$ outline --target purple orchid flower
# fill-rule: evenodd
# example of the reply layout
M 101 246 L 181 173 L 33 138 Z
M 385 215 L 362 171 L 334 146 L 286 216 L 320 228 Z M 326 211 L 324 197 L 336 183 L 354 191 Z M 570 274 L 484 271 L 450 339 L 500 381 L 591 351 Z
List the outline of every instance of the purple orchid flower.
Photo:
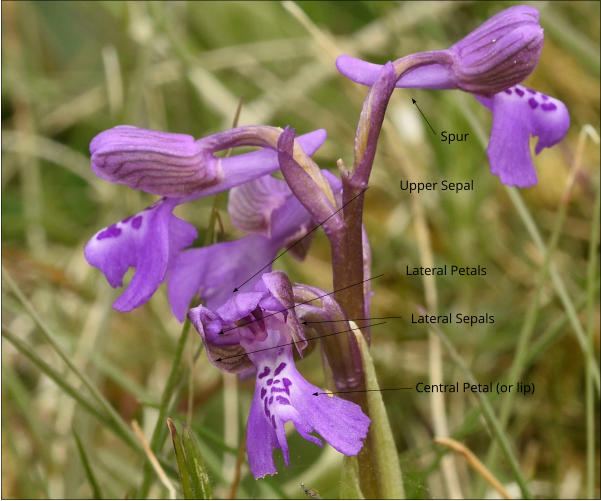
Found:
M 295 311 L 294 294 L 291 284 L 283 271 L 265 273 L 252 292 L 239 292 L 215 311 L 202 306 L 191 309 L 188 316 L 202 337 L 210 360 L 217 367 L 228 372 L 241 373 L 256 367 L 256 384 L 247 427 L 247 451 L 250 468 L 255 479 L 277 473 L 273 458 L 273 449 L 281 449 L 287 466 L 289 465 L 289 454 L 284 425 L 288 421 L 292 421 L 296 429 L 303 438 L 321 446 L 322 441 L 310 433 L 315 431 L 334 448 L 345 455 L 357 455 L 361 449 L 370 421 L 357 404 L 331 395 L 318 395 L 323 391 L 305 380 L 294 366 L 293 344 L 301 355 L 307 343 Z
M 237 145 L 260 143 L 254 137 L 246 141 L 239 128 L 195 141 L 191 136 L 144 130 L 126 126 L 120 126 L 101 133 L 93 139 L 90 146 L 93 170 L 103 178 L 164 196 L 160 201 L 138 213 L 97 232 L 85 246 L 84 254 L 88 262 L 102 271 L 112 287 L 120 287 L 125 273 L 131 267 L 136 269 L 131 281 L 112 307 L 120 311 L 129 311 L 145 303 L 165 279 L 168 271 L 181 250 L 191 245 L 197 236 L 195 228 L 171 213 L 177 205 L 249 182 L 279 169 L 277 151 L 266 149 L 226 158 L 213 157 L 211 152 Z M 298 138 L 298 142 L 307 154 L 312 155 L 325 140 L 325 130 L 318 130 Z M 173 310 L 181 311 L 179 304 Z M 177 316 L 183 318 L 184 312 Z M 274 128 L 265 128 L 270 132 Z
M 293 194 L 285 182 L 268 175 L 230 190 L 228 209 L 231 220 L 238 229 L 250 234 L 240 239 L 218 243 L 207 247 L 191 249 L 178 253 L 169 271 L 167 280 L 169 300 L 173 313 L 182 322 L 190 302 L 196 293 L 204 300 L 208 308 L 214 309 L 222 305 L 231 295 L 233 290 L 244 282 L 244 290 L 250 290 L 261 278 L 262 272 L 271 271 L 271 264 L 280 249 L 285 248 L 299 260 L 303 260 L 310 245 L 311 235 L 307 235 L 315 226 L 316 222 Z M 341 188 L 340 180 L 327 171 L 323 171 L 334 193 L 339 193 Z
M 528 147 L 530 135 L 539 137 L 536 154 L 544 148 L 553 146 L 565 136 L 569 127 L 569 114 L 565 105 L 557 99 L 517 85 L 531 73 L 538 62 L 544 39 L 543 31 L 538 23 L 539 13 L 534 7 L 520 5 L 505 10 L 495 15 L 463 39 L 446 50 L 431 51 L 409 55 L 393 62 L 397 75 L 396 88 L 460 89 L 471 93 L 494 114 L 490 141 L 487 151 L 492 173 L 498 175 L 504 184 L 527 188 L 537 183 L 537 177 Z M 381 73 L 383 66 L 366 62 L 343 54 L 336 61 L 338 70 L 353 81 L 370 86 L 374 84 Z

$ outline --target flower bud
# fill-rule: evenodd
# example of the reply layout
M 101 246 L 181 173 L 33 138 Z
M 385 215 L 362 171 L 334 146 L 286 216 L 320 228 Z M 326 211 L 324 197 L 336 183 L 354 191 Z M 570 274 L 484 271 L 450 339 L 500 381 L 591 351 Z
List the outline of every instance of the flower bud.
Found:
M 463 39 L 448 49 L 454 59 L 452 69 L 457 87 L 469 92 L 490 95 L 501 91 L 522 81 L 533 71 L 539 60 L 544 38 L 543 30 L 538 22 L 539 16 L 537 9 L 529 6 L 522 5 L 509 8 L 492 17 Z

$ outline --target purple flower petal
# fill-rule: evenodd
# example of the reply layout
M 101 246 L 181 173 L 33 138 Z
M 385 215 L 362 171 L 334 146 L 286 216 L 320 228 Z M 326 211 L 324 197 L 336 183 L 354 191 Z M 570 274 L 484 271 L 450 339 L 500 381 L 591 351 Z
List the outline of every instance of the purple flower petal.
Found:
M 251 235 L 235 241 L 223 242 L 207 247 L 187 250 L 179 254 L 173 261 L 168 274 L 167 283 L 168 296 L 173 314 L 178 320 L 183 321 L 190 302 L 197 292 L 205 301 L 208 307 L 215 309 L 227 301 L 234 289 L 250 278 L 243 286 L 244 291 L 251 290 L 260 280 L 262 274 L 271 271 L 271 265 L 267 266 L 276 256 L 278 251 L 283 248 L 289 249 L 289 253 L 300 259 L 304 258 L 311 237 L 305 237 L 306 233 L 314 227 L 311 216 L 295 197 L 290 194 L 285 203 L 270 213 L 269 219 L 266 223 L 270 229 L 271 239 L 260 235 Z M 341 182 L 333 175 L 324 171 L 324 175 L 335 192 L 341 190 Z
M 447 65 L 441 64 L 427 64 L 429 65 L 419 66 L 412 69 L 403 74 L 397 81 L 395 85 L 398 88 L 448 89 L 457 89 L 451 68 Z M 384 66 L 367 62 L 347 55 L 340 55 L 336 61 L 336 65 L 339 72 L 343 75 L 357 83 L 370 86 L 374 84 Z
M 537 184 L 537 174 L 530 154 L 529 135 L 540 137 L 535 151 L 537 155 L 545 147 L 551 147 L 562 139 L 567 132 L 570 123 L 569 114 L 565 105 L 559 100 L 520 86 L 516 86 L 505 92 L 499 93 L 490 98 L 479 96 L 474 96 L 493 113 L 491 136 L 487 151 L 492 173 L 498 175 L 504 184 L 523 188 Z
M 236 325 L 225 323 L 217 314 L 201 305 L 188 311 L 188 317 L 202 338 L 210 362 L 221 370 L 231 373 L 243 375 L 248 375 L 255 372 L 254 366 L 240 343 L 241 330 L 232 328 Z
M 273 449 L 281 449 L 287 466 L 289 462 L 288 446 L 284 429 L 285 422 L 292 421 L 296 429 L 303 438 L 322 447 L 322 441 L 311 433 L 316 432 L 334 448 L 345 455 L 356 455 L 361 449 L 369 427 L 370 421 L 358 405 L 335 396 L 313 395 L 324 391 L 305 380 L 295 367 L 291 348 L 287 347 L 280 350 L 268 350 L 257 353 L 251 357 L 259 371 L 279 372 L 277 381 L 256 378 L 255 394 L 247 427 L 247 448 L 250 468 L 254 478 L 277 473 L 272 458 Z M 253 344 L 242 341 L 249 348 Z M 263 439 L 261 444 L 259 437 Z
M 273 458 L 273 449 L 280 447 L 276 433 L 271 423 L 264 414 L 263 401 L 260 397 L 259 393 L 255 392 L 248 419 L 248 430 L 253 430 L 253 432 L 248 434 L 246 444 L 249 463 L 250 468 L 255 478 L 262 478 L 267 475 L 275 475 L 277 472 Z
M 196 230 L 190 225 L 172 214 L 173 207 L 179 202 L 175 199 L 163 199 L 135 216 L 126 219 L 100 231 L 86 244 L 84 253 L 88 262 L 102 271 L 113 288 L 123 286 L 122 277 L 131 266 L 136 270 L 130 283 L 113 305 L 118 311 L 129 311 L 141 305 L 149 299 L 164 279 L 170 262 L 173 258 L 175 253 L 191 244 L 197 236 Z
M 280 169 L 276 150 L 266 148 L 258 151 L 229 157 L 220 159 L 221 165 L 227 175 L 218 191 L 210 188 L 201 195 L 203 196 L 216 193 L 245 183 L 262 176 L 270 174 Z M 310 156 L 322 145 L 326 138 L 326 130 L 320 129 L 300 136 L 296 139 L 305 153 Z
M 215 309 L 225 303 L 231 296 L 234 289 L 273 259 L 282 244 L 281 240 L 271 240 L 259 235 L 250 235 L 238 240 L 218 243 L 207 247 L 186 250 L 178 255 L 171 266 L 167 280 L 168 297 L 173 314 L 178 320 L 183 321 L 191 300 L 197 292 L 205 301 L 208 307 Z M 245 285 L 245 289 L 249 289 L 262 278 L 260 272 Z M 263 271 L 270 271 L 270 266 Z
M 211 154 L 220 149 L 219 144 L 213 144 L 211 137 L 219 136 L 225 142 L 230 134 L 234 136 L 245 128 L 234 129 L 198 140 L 189 135 L 168 133 L 129 126 L 118 126 L 98 134 L 90 143 L 91 162 L 92 170 L 101 178 L 158 195 L 181 198 L 182 202 L 214 194 L 279 170 L 277 154 L 272 148 L 225 158 L 217 158 Z M 299 137 L 299 143 L 307 155 L 313 154 L 325 140 L 326 132 L 320 129 Z
M 235 227 L 241 231 L 249 233 L 257 233 L 269 238 L 271 234 L 271 216 L 273 211 L 281 207 L 290 196 L 291 192 L 286 183 L 282 181 L 267 175 L 231 189 L 229 195 L 228 212 Z
M 284 424 L 291 420 L 302 438 L 321 446 L 323 442 L 311 433 L 317 432 L 337 450 L 347 455 L 357 455 L 361 448 L 371 422 L 358 405 L 340 398 L 313 394 L 321 390 L 306 381 L 295 368 L 292 344 L 295 337 L 290 320 L 295 314 L 291 311 L 284 314 L 280 311 L 273 312 L 265 309 L 264 294 L 275 295 L 277 307 L 293 300 L 289 281 L 280 271 L 263 275 L 261 283 L 257 284 L 253 293 L 238 293 L 214 313 L 202 306 L 192 309 L 189 313 L 189 317 L 203 338 L 210 360 L 219 367 L 236 373 L 248 359 L 256 368 L 255 394 L 250 412 L 247 430 L 247 450 L 251 472 L 256 479 L 276 472 L 273 456 L 273 449 L 281 449 L 286 465 L 290 463 Z M 233 357 L 219 355 L 236 349 L 236 341 L 243 350 Z M 249 321 L 251 311 L 255 321 Z
M 544 38 L 544 33 L 538 22 L 539 12 L 533 7 L 521 5 L 506 9 L 498 13 L 448 49 L 424 52 L 408 55 L 393 62 L 399 76 L 395 87 L 433 89 L 453 89 L 458 88 L 469 92 L 492 95 L 522 81 L 533 71 L 539 60 Z M 374 84 L 382 66 L 365 62 L 346 55 L 337 58 L 336 65 L 341 73 L 357 83 L 370 86 Z
M 524 80 L 534 69 L 539 61 L 544 39 L 544 33 L 539 23 L 539 12 L 535 7 L 519 5 L 501 11 L 489 19 L 449 49 L 454 59 L 453 68 L 458 88 L 471 92 L 492 95 Z
M 182 197 L 220 183 L 224 175 L 215 158 L 205 151 L 193 137 L 188 135 L 168 133 L 129 126 L 118 126 L 98 134 L 90 143 L 91 163 L 92 170 L 100 177 L 114 183 L 126 184 L 133 188 L 160 195 L 175 197 Z

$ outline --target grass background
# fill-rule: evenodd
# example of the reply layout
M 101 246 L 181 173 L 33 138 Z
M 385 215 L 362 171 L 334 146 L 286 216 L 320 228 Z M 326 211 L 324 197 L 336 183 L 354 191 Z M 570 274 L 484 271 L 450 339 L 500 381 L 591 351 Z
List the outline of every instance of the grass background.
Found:
M 321 167 L 334 170 L 338 157 L 351 164 L 354 129 L 366 90 L 338 75 L 333 60 L 343 52 L 381 63 L 413 52 L 449 46 L 511 2 L 301 2 L 295 5 L 270 2 L 2 2 L 2 196 L 3 334 L 16 342 L 2 341 L 2 496 L 12 498 L 89 497 L 95 494 L 73 437 L 75 429 L 103 497 L 134 497 L 140 484 L 144 457 L 128 423 L 137 419 L 147 438 L 152 434 L 181 328 L 170 314 L 163 287 L 148 304 L 127 315 L 110 309 L 118 293 L 83 259 L 83 244 L 100 228 L 141 210 L 155 198 L 96 178 L 90 171 L 87 150 L 90 139 L 102 130 L 122 123 L 201 136 L 230 127 L 239 97 L 244 100 L 239 124 L 293 125 L 300 134 L 323 126 L 329 139 L 314 157 Z M 428 305 L 425 291 L 436 291 L 440 313 L 494 314 L 496 324 L 444 329 L 459 354 L 481 382 L 505 380 L 519 352 L 516 370 L 536 387 L 535 395 L 511 401 L 506 435 L 535 497 L 599 497 L 599 396 L 587 381 L 585 361 L 577 336 L 586 335 L 598 360 L 599 320 L 595 200 L 599 190 L 599 146 L 581 132 L 587 123 L 599 131 L 599 2 L 539 2 L 546 41 L 539 66 L 525 84 L 566 102 L 572 125 L 564 141 L 535 158 L 540 184 L 517 195 L 489 173 L 485 149 L 491 115 L 469 95 L 456 91 L 397 90 L 391 100 L 366 201 L 365 222 L 372 244 L 374 274 L 386 274 L 373 283 L 372 316 L 404 316 L 372 331 L 372 350 L 382 387 L 405 386 L 428 380 L 428 331 L 408 322 L 417 305 Z M 202 356 L 192 363 L 200 341 L 194 333 L 185 346 L 181 367 L 187 370 L 172 416 L 178 424 L 187 420 L 198 437 L 217 497 L 228 497 L 254 386 L 224 376 Z M 447 450 L 434 443 L 429 396 L 411 391 L 384 393 L 409 498 L 438 498 L 450 495 L 439 464 Z M 290 469 L 278 457 L 279 476 L 254 482 L 245 461 L 236 497 L 304 498 L 300 482 L 327 498 L 338 497 L 341 457 L 328 448 L 320 449 L 292 433 Z M 445 399 L 450 434 L 470 448 L 514 495 L 519 495 L 512 470 L 502 455 L 490 460 L 492 436 L 472 395 L 460 394 Z M 327 239 L 320 233 L 303 264 L 287 255 L 277 262 L 295 280 L 331 290 Z M 441 278 L 429 283 L 405 275 L 405 266 L 420 266 L 430 243 L 435 264 L 483 265 L 487 267 L 487 277 Z M 177 213 L 195 225 L 204 243 L 214 204 L 224 222 L 220 240 L 239 237 L 227 217 L 225 196 L 200 200 L 177 209 Z M 415 199 L 398 189 L 399 179 L 475 181 L 476 191 L 459 194 L 426 193 Z M 458 456 L 455 461 L 460 491 L 465 498 L 492 494 Z M 470 133 L 471 142 L 447 146 L 432 135 L 410 102 L 413 96 L 436 129 Z M 47 328 L 76 369 L 87 376 L 98 395 L 86 388 L 53 349 L 39 324 Z M 318 355 L 303 360 L 299 366 L 311 383 L 324 384 Z M 524 222 L 529 216 L 546 243 L 556 230 L 558 239 L 547 259 Z M 446 381 L 466 380 L 454 361 L 445 354 L 442 365 Z M 14 281 L 40 317 L 38 324 L 8 283 Z M 158 455 L 176 471 L 171 442 L 166 440 Z M 168 495 L 157 479 L 149 490 L 151 498 Z M 563 286 L 542 275 L 551 263 Z M 498 414 L 506 399 L 491 395 L 488 400 Z M 563 196 L 572 175 L 575 181 L 568 200 Z M 566 315 L 566 303 L 575 307 L 573 316 Z M 54 379 L 41 372 L 44 362 Z M 529 312 L 534 321 L 524 327 Z

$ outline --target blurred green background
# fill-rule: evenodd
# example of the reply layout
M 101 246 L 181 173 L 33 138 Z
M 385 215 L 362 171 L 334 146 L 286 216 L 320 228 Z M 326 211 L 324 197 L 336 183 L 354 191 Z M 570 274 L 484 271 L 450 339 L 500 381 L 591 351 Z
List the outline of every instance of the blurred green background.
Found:
M 83 258 L 83 245 L 100 228 L 141 210 L 155 198 L 96 178 L 89 169 L 88 143 L 100 131 L 122 123 L 201 136 L 231 127 L 239 97 L 244 98 L 239 124 L 293 125 L 299 133 L 326 127 L 329 139 L 314 157 L 320 166 L 334 171 L 338 157 L 351 164 L 354 131 L 366 90 L 337 74 L 334 58 L 343 52 L 381 63 L 414 52 L 449 46 L 511 2 L 46 2 L 2 2 L 2 273 L 18 285 L 74 364 L 91 379 L 128 426 L 134 418 L 150 438 L 181 328 L 170 313 L 163 287 L 148 304 L 126 315 L 110 309 L 118 293 Z M 571 130 L 560 144 L 535 158 L 540 184 L 520 192 L 526 212 L 517 209 L 515 196 L 490 174 L 485 151 L 491 116 L 474 98 L 458 91 L 397 90 L 391 99 L 366 200 L 365 223 L 372 244 L 374 284 L 372 316 L 404 316 L 372 330 L 372 350 L 382 387 L 410 386 L 428 379 L 429 345 L 427 330 L 408 321 L 418 305 L 430 307 L 436 295 L 439 312 L 494 313 L 496 324 L 443 329 L 458 352 L 481 382 L 504 380 L 514 358 L 545 259 L 524 221 L 529 217 L 546 243 L 558 227 L 558 243 L 550 259 L 563 285 L 559 288 L 547 279 L 542 284 L 534 324 L 518 371 L 536 386 L 535 396 L 514 399 L 506 434 L 534 496 L 568 498 L 599 494 L 599 398 L 587 396 L 584 359 L 576 331 L 588 335 L 597 358 L 599 350 L 599 275 L 588 265 L 599 256 L 596 245 L 590 251 L 595 199 L 599 189 L 599 148 L 582 129 L 587 123 L 599 132 L 599 2 L 538 2 L 545 41 L 540 64 L 524 84 L 565 101 L 571 115 Z M 26 345 L 2 341 L 2 496 L 8 498 L 88 498 L 94 493 L 73 436 L 76 430 L 102 496 L 135 498 L 145 456 L 39 370 L 42 364 L 23 356 L 28 347 L 80 396 L 92 398 L 56 354 L 7 282 L 3 279 L 2 330 Z M 254 383 L 227 378 L 201 356 L 193 361 L 200 340 L 194 333 L 185 347 L 181 390 L 172 416 L 177 423 L 187 421 L 198 437 L 217 497 L 230 497 L 239 447 L 243 440 Z M 383 393 L 400 456 L 407 498 L 439 498 L 451 495 L 440 466 L 447 449 L 435 444 L 429 395 L 407 391 Z M 290 434 L 291 465 L 287 470 L 278 456 L 279 476 L 253 481 L 244 459 L 236 498 L 305 498 L 300 482 L 327 498 L 338 497 L 341 457 L 329 447 L 321 449 Z M 486 462 L 493 439 L 473 396 L 462 393 L 445 397 L 449 433 Z M 296 281 L 331 290 L 328 241 L 319 233 L 304 263 L 285 256 L 277 262 Z M 240 237 L 227 218 L 227 197 L 201 199 L 176 211 L 197 227 L 203 244 L 214 205 L 223 223 L 222 241 Z M 405 274 L 405 266 L 420 266 L 431 248 L 434 264 L 486 265 L 487 277 L 441 278 L 427 283 Z M 413 197 L 399 190 L 399 179 L 475 181 L 476 190 L 458 195 L 435 192 Z M 457 490 L 463 497 L 495 496 L 460 456 L 453 457 Z M 432 135 L 410 101 L 415 98 L 435 129 L 471 133 L 472 142 L 447 147 Z M 507 460 L 499 454 L 489 468 L 512 495 L 520 496 Z M 324 386 L 320 358 L 316 353 L 298 364 L 308 381 Z M 465 376 L 445 351 L 442 368 L 447 381 L 465 380 Z M 176 472 L 171 442 L 166 440 L 159 457 Z M 167 497 L 167 491 L 157 479 L 150 490 L 150 497 Z M 574 313 L 570 320 L 558 292 L 566 295 Z M 491 394 L 489 401 L 498 414 L 504 400 Z M 575 181 L 568 198 L 563 195 L 572 176 Z M 587 418 L 598 433 L 587 435 Z

